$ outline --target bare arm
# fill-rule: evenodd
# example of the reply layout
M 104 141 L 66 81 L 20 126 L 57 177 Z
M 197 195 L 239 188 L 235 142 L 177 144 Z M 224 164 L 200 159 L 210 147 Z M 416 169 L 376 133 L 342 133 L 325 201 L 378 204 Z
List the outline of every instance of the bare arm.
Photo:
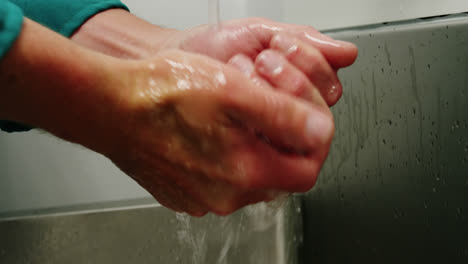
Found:
M 95 136 L 89 135 L 103 129 L 98 121 L 102 119 L 103 115 L 108 116 L 114 111 L 112 102 L 117 101 L 112 97 L 119 96 L 115 90 L 108 89 L 109 85 L 106 83 L 112 82 L 109 69 L 109 63 L 118 64 L 118 60 L 83 49 L 57 34 L 30 20 L 25 18 L 22 31 L 12 48 L 0 63 L 0 119 L 10 120 L 33 125 L 39 127 L 68 140 L 75 142 L 79 142 L 88 146 L 95 146 L 100 150 Z M 81 127 L 86 125 L 88 129 Z
M 96 51 L 115 57 L 131 59 L 140 59 L 150 57 L 157 53 L 163 43 L 174 34 L 177 30 L 163 28 L 152 24 L 122 9 L 111 9 L 97 14 L 90 19 L 83 25 L 72 35 L 71 39 L 81 45 Z

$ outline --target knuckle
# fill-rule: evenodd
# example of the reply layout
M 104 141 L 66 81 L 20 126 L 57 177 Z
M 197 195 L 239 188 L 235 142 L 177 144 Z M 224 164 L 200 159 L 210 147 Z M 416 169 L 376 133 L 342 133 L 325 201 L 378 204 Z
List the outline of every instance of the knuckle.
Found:
M 265 50 L 261 52 L 257 55 L 257 56 L 254 63 L 257 68 L 258 69 L 262 67 L 265 67 L 267 62 L 267 58 L 269 50 Z
M 310 82 L 303 76 L 302 76 L 295 78 L 295 79 L 292 83 L 291 95 L 301 97 L 305 94 L 306 94 L 309 89 L 312 89 Z
M 256 59 L 256 63 L 258 63 L 262 65 L 265 65 L 267 62 L 269 56 L 273 56 L 276 55 L 276 52 L 270 49 L 266 49 L 262 51 L 258 54 L 258 55 Z
M 261 177 L 258 176 L 258 172 L 256 172 L 252 165 L 248 166 L 249 167 L 244 168 L 244 174 L 240 181 L 238 183 L 238 187 L 242 189 L 249 190 L 253 190 L 258 188 L 262 185 L 261 182 Z
M 318 50 L 314 49 L 310 48 L 312 49 L 307 49 L 309 50 L 301 55 L 308 59 L 307 60 L 307 65 L 309 70 L 308 74 L 310 75 L 318 73 L 322 73 L 327 72 L 327 68 L 328 64 L 325 58 Z
M 254 152 L 247 150 L 239 150 L 231 159 L 228 163 L 231 168 L 231 183 L 234 188 L 242 190 L 250 190 L 255 189 L 259 187 L 261 178 L 258 177 L 259 173 L 258 165 L 258 156 Z
M 292 46 L 287 50 L 286 57 L 291 61 L 296 61 L 302 58 L 306 55 L 305 49 L 304 49 L 303 45 L 297 44 Z

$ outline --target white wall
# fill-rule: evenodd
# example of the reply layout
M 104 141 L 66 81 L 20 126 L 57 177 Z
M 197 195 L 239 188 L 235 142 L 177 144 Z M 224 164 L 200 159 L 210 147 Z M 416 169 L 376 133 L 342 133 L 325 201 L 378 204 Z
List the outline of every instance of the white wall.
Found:
M 47 134 L 37 131 L 32 131 L 25 133 L 6 134 L 0 132 L 0 214 L 13 211 L 65 206 L 149 197 L 147 193 L 121 172 L 108 160 L 104 157 L 81 147 L 65 142 Z
M 209 0 L 173 0 L 169 1 L 163 0 L 123 0 L 128 6 L 133 13 L 155 24 L 168 27 L 180 29 L 186 29 L 201 24 L 209 23 L 208 14 L 208 4 Z M 282 20 L 284 16 L 283 4 L 284 0 L 219 0 L 221 17 L 222 20 L 226 20 L 239 18 L 243 18 L 251 16 L 261 16 L 276 20 Z
M 130 8 L 131 12 L 157 25 L 179 29 L 186 29 L 197 25 L 209 23 L 208 14 L 208 0 L 173 0 L 169 1 L 165 0 L 122 0 Z M 220 0 L 221 16 L 223 20 L 246 17 L 248 16 L 247 11 L 249 0 Z M 272 0 L 275 1 L 283 1 L 281 0 Z
M 464 0 L 381 0 L 220 0 L 222 19 L 228 19 L 252 16 L 261 16 L 290 23 L 308 24 L 320 29 L 329 29 L 403 20 L 432 16 L 464 12 L 468 11 L 468 1 Z M 133 12 L 154 23 L 180 29 L 187 28 L 199 24 L 208 23 L 208 0 L 174 0 L 170 1 L 154 0 L 124 0 L 129 6 Z

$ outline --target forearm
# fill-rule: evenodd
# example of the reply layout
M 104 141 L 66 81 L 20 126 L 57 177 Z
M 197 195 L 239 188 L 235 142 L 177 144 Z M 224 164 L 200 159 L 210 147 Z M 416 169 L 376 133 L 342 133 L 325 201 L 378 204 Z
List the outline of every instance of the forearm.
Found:
M 25 19 L 23 25 L 22 32 L 11 49 L 0 63 L 0 119 L 10 120 L 28 124 L 44 129 L 65 139 L 99 149 L 98 142 L 93 142 L 92 130 L 101 129 L 98 120 L 102 120 L 102 117 L 112 115 L 115 90 L 108 89 L 109 85 L 103 83 L 108 82 L 111 78 L 108 64 L 116 62 L 111 58 L 107 60 L 101 59 L 104 55 L 95 54 L 79 47 L 63 37 L 30 20 Z M 87 126 L 87 130 L 82 126 Z
M 157 53 L 163 43 L 174 34 L 177 30 L 161 28 L 135 16 L 123 9 L 111 9 L 95 15 L 84 24 L 72 35 L 71 39 L 80 45 L 99 52 L 115 57 L 131 59 L 138 59 L 147 58 Z

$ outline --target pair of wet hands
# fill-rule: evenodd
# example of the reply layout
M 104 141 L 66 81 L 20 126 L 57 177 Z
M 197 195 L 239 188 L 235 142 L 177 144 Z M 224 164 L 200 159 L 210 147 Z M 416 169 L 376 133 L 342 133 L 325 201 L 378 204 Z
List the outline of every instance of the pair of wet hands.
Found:
M 163 205 L 174 210 L 200 216 L 210 212 L 222 215 L 229 214 L 246 205 L 262 201 L 269 201 L 283 193 L 304 192 L 313 187 L 321 167 L 326 158 L 334 132 L 333 117 L 329 109 L 342 95 L 342 87 L 337 76 L 338 69 L 353 64 L 358 51 L 353 44 L 334 40 L 307 26 L 282 24 L 257 18 L 227 22 L 220 26 L 204 26 L 176 34 L 165 42 L 165 46 L 154 59 L 141 61 L 132 101 L 131 121 L 124 124 L 132 129 L 124 148 L 110 155 L 111 160 L 146 189 Z

